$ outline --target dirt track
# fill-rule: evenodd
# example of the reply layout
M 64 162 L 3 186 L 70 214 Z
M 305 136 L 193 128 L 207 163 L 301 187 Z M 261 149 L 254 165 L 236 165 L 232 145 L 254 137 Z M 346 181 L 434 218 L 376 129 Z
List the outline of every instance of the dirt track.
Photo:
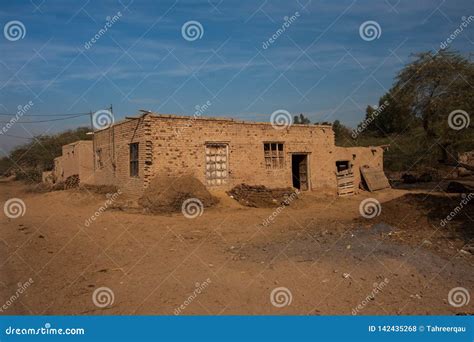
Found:
M 370 194 L 344 199 L 310 193 L 280 212 L 272 224 L 265 227 L 261 224 L 275 209 L 244 208 L 223 194 L 217 194 L 222 202 L 215 208 L 205 209 L 203 215 L 191 220 L 180 214 L 155 216 L 107 210 L 87 227 L 85 223 L 105 202 L 104 196 L 71 190 L 40 194 L 26 193 L 20 183 L 0 183 L 0 200 L 2 204 L 12 197 L 22 198 L 26 205 L 26 214 L 14 220 L 0 214 L 0 308 L 17 290 L 19 282 L 24 283 L 30 278 L 34 281 L 2 314 L 172 314 L 182 305 L 181 314 L 298 314 L 306 315 L 349 314 L 360 304 L 359 314 L 474 314 L 474 297 L 468 305 L 456 308 L 448 304 L 448 292 L 455 287 L 464 287 L 474 295 L 474 256 L 458 251 L 472 236 L 460 230 L 472 229 L 472 207 L 458 215 L 459 220 L 443 230 L 436 223 L 458 203 L 457 199 L 432 196 L 446 204 L 433 215 L 429 196 L 424 195 L 412 203 L 405 190 L 388 190 L 373 194 L 382 204 L 382 215 L 373 219 L 360 218 L 358 204 Z M 92 302 L 93 292 L 100 287 L 108 287 L 114 292 L 114 303 L 101 309 Z M 280 308 L 271 304 L 270 294 L 277 287 L 286 287 L 291 293 L 291 304 Z M 364 299 L 386 278 L 383 288 L 369 302 Z M 201 292 L 190 300 L 197 282 Z M 423 209 L 417 201 L 427 204 Z

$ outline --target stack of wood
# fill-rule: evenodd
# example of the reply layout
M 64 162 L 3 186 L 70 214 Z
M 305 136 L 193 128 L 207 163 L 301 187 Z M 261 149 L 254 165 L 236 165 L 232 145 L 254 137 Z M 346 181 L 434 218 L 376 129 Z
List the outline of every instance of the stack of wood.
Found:
M 67 177 L 64 183 L 64 188 L 67 189 L 77 188 L 79 186 L 80 182 L 79 175 L 72 175 L 68 177 Z
M 353 171 L 349 169 L 341 171 L 337 172 L 336 171 L 337 186 L 338 196 L 351 196 L 355 194 L 354 180 L 354 176 Z
M 226 193 L 243 205 L 251 207 L 274 207 L 282 205 L 289 205 L 290 202 L 297 198 L 298 192 L 291 188 L 268 188 L 262 185 L 255 185 L 239 184 Z

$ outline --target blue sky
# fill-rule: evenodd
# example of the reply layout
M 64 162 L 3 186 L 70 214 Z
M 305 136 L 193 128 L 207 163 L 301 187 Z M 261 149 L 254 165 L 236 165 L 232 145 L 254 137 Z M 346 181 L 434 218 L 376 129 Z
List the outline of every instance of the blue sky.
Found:
M 409 61 L 411 53 L 437 49 L 461 24 L 464 16 L 474 15 L 474 2 L 470 0 L 448 1 L 393 1 L 345 1 L 268 1 L 261 0 L 245 1 L 140 1 L 136 0 L 106 1 L 8 1 L 2 0 L 0 10 L 1 28 L 14 19 L 24 24 L 25 36 L 13 42 L 0 35 L 0 113 L 16 113 L 18 106 L 34 102 L 27 115 L 58 113 L 79 113 L 99 110 L 113 104 L 116 120 L 145 109 L 161 113 L 192 115 L 197 105 L 212 103 L 203 115 L 232 117 L 249 120 L 268 121 L 272 112 L 281 108 L 293 114 L 304 113 L 314 122 L 339 120 L 352 127 L 362 120 L 367 104 L 377 104 L 378 99 L 390 86 L 398 70 Z M 0 153 L 4 154 L 14 146 L 27 141 L 13 136 L 26 137 L 37 134 L 58 132 L 64 129 L 89 124 L 88 116 L 68 120 L 30 124 L 20 122 L 46 118 L 24 116 L 0 138 Z M 466 55 L 474 50 L 474 21 L 449 45 Z M 380 37 L 370 41 L 362 39 L 358 29 L 365 21 L 375 21 L 380 27 Z M 182 28 L 187 21 L 198 21 L 202 27 L 202 37 L 193 41 L 183 39 Z M 295 16 L 289 26 L 265 50 L 262 44 L 275 34 L 290 16 Z M 118 18 L 103 35 L 98 33 L 115 14 Z M 97 33 L 100 37 L 88 50 L 84 47 Z M 1 116 L 0 121 L 8 121 L 11 117 Z

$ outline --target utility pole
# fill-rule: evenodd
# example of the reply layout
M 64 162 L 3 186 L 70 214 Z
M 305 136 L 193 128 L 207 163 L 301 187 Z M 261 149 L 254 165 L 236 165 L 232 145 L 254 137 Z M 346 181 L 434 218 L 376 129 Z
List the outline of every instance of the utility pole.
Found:
M 90 117 L 91 129 L 93 133 L 94 131 L 93 118 L 93 114 L 91 110 L 89 113 L 90 115 Z
M 112 151 L 113 169 L 114 175 L 115 177 L 116 165 L 115 144 L 115 131 L 114 122 L 115 120 L 113 112 L 113 107 L 111 103 L 109 108 L 112 118 L 111 118 L 113 122 L 111 128 L 110 126 L 110 130 L 112 135 Z
M 93 118 L 93 114 L 91 110 L 90 112 L 90 119 L 92 134 L 92 146 L 93 152 L 92 150 L 93 158 L 93 164 L 94 172 L 96 169 L 96 158 L 95 141 L 94 129 Z

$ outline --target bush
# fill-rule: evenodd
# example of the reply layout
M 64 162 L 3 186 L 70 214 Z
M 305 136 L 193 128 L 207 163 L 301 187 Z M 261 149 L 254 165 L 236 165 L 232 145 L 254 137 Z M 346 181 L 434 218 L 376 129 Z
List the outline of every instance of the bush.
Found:
M 36 169 L 26 169 L 22 170 L 18 170 L 15 172 L 16 178 L 17 180 L 21 180 L 26 182 L 27 183 L 38 183 L 42 182 L 42 172 Z

